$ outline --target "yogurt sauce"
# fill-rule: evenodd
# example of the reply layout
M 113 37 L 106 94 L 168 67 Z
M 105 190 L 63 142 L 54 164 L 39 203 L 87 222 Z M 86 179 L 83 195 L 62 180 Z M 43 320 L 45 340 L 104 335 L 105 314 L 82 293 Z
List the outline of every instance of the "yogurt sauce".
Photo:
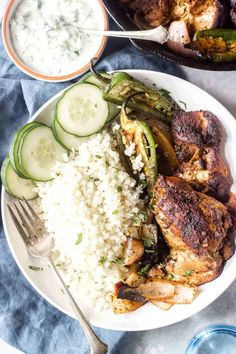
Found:
M 96 1 L 96 7 L 94 0 L 22 0 L 15 10 L 10 22 L 10 31 L 12 40 L 12 44 L 17 55 L 26 65 L 35 71 L 50 76 L 65 75 L 73 72 L 77 70 L 88 63 L 91 58 L 95 55 L 101 41 L 101 36 L 91 36 L 81 33 L 74 27 L 67 23 L 73 23 L 78 26 L 91 29 L 104 29 L 104 24 L 97 12 L 99 9 Z

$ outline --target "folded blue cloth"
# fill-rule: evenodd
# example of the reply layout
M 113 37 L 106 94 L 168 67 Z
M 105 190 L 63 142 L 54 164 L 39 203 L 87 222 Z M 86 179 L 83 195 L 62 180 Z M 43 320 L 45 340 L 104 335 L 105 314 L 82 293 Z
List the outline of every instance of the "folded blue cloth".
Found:
M 9 250 L 2 227 L 2 220 L 0 220 L 0 337 L 7 342 L 26 353 L 33 354 L 82 354 L 89 353 L 89 346 L 78 322 L 60 312 L 45 301 L 31 286 L 20 272 Z M 60 83 L 56 84 L 43 82 L 32 79 L 17 69 L 9 59 L 0 40 L 0 165 L 8 150 L 12 137 L 18 128 L 22 126 L 37 109 L 51 97 L 72 83 Z M 165 62 L 156 56 L 140 52 L 126 41 L 114 40 L 108 41 L 108 45 L 97 67 L 100 70 L 128 69 L 129 68 L 146 69 L 166 72 L 178 76 L 183 76 L 181 69 Z M 110 346 L 110 353 L 117 354 L 125 353 L 124 347 L 130 348 L 134 335 L 115 331 L 95 329 L 100 338 Z

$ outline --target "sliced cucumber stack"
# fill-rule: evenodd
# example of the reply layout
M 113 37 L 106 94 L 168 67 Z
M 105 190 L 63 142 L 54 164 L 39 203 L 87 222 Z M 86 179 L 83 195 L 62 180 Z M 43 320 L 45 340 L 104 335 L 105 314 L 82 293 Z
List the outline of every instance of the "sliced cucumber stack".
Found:
M 14 170 L 8 157 L 6 157 L 3 163 L 1 170 L 1 177 L 3 185 L 7 192 L 16 198 L 30 200 L 37 198 L 37 194 L 34 190 L 36 186 L 34 182 L 33 181 L 28 179 L 24 179 L 18 176 L 18 175 Z
M 80 81 L 79 82 L 89 83 L 94 85 L 101 89 L 103 85 L 94 75 L 93 73 L 89 73 L 82 77 Z M 107 121 L 108 122 L 115 118 L 119 113 L 120 112 L 120 108 L 116 107 L 118 106 L 110 102 L 108 102 L 109 114 Z M 101 75 L 105 77 L 109 77 L 109 74 L 108 74 L 104 72 L 100 72 Z
M 63 130 L 55 117 L 52 122 L 52 125 L 53 133 L 56 139 L 61 145 L 70 150 L 73 150 L 78 151 L 79 147 L 82 143 L 87 141 L 90 138 L 88 137 L 78 137 L 74 135 L 70 134 Z
M 63 160 L 63 155 L 68 152 L 55 140 L 52 129 L 45 125 L 42 124 L 27 131 L 22 140 L 18 152 L 19 164 L 21 167 L 32 180 L 36 181 L 40 181 L 44 182 L 52 179 L 51 170 L 55 165 L 57 161 L 62 162 Z
M 20 165 L 19 160 L 18 154 L 20 145 L 22 140 L 24 136 L 27 132 L 28 131 L 37 126 L 41 125 L 41 123 L 37 122 L 31 122 L 22 127 L 15 135 L 13 139 L 12 143 L 10 147 L 9 156 L 11 164 L 16 173 L 22 178 L 30 178 Z
M 56 118 L 62 129 L 71 134 L 81 137 L 89 136 L 99 131 L 105 124 L 108 118 L 109 112 L 107 102 L 103 100 L 102 93 L 100 89 L 94 85 L 86 83 L 82 83 L 69 89 L 58 103 L 56 111 Z

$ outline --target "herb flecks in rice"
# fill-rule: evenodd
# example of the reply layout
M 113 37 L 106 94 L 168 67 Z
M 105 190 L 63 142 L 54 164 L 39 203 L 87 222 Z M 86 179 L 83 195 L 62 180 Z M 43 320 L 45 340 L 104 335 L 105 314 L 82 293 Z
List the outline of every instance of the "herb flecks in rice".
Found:
M 78 153 L 72 153 L 69 159 L 63 163 L 58 163 L 52 173 L 55 179 L 46 183 L 38 183 L 38 190 L 41 201 L 41 207 L 45 224 L 55 243 L 55 262 L 64 266 L 59 267 L 62 272 L 66 282 L 74 294 L 81 294 L 88 301 L 91 306 L 95 306 L 100 309 L 106 307 L 106 296 L 113 291 L 113 285 L 119 280 L 118 271 L 123 267 L 120 259 L 128 228 L 135 218 L 140 219 L 142 204 L 139 197 L 143 188 L 139 186 L 134 187 L 136 183 L 123 169 L 119 160 L 119 154 L 111 148 L 113 143 L 109 133 L 103 132 L 92 137 L 80 146 Z

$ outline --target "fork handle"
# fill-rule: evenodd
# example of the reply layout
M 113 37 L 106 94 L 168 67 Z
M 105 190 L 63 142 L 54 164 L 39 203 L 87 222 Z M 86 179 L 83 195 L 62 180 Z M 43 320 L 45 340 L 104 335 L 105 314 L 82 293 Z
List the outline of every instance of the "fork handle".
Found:
M 48 260 L 52 268 L 60 280 L 65 291 L 69 297 L 72 303 L 78 319 L 83 330 L 90 344 L 91 354 L 106 354 L 108 351 L 108 345 L 102 342 L 97 336 L 84 316 L 82 312 L 76 302 L 74 298 L 69 290 L 60 274 L 51 257 L 48 257 Z

